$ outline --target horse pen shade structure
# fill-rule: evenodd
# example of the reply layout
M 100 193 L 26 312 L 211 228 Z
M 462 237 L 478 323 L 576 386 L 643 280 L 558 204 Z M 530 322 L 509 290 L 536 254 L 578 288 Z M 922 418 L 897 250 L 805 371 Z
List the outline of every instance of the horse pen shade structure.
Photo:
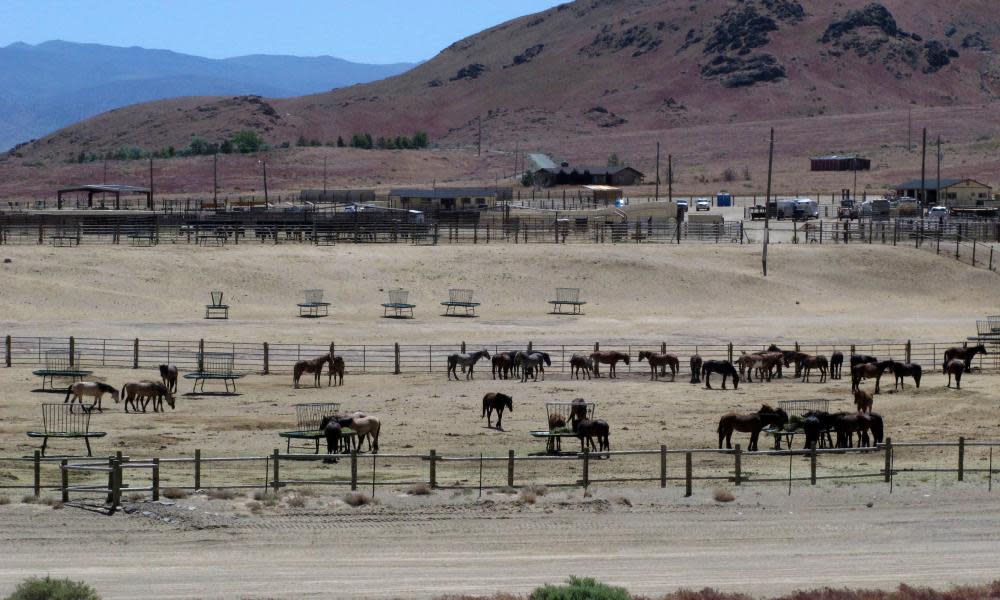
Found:
M 810 157 L 810 170 L 815 172 L 820 171 L 844 171 L 867 170 L 871 170 L 871 160 L 855 155 L 837 155 L 827 155 Z
M 63 209 L 63 197 L 68 194 L 81 193 L 87 193 L 87 207 L 92 209 L 94 194 L 112 194 L 114 198 L 114 209 L 120 209 L 121 194 L 136 195 L 144 195 L 146 199 L 146 207 L 152 210 L 153 206 L 153 196 L 150 188 L 120 184 L 84 184 L 62 188 L 57 191 L 57 209 Z

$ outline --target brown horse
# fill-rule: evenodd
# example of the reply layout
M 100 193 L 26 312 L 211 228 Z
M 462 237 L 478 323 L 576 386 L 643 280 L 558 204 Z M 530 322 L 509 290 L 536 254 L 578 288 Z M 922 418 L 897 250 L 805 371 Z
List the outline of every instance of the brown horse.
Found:
M 161 364 L 159 367 L 159 372 L 163 383 L 172 393 L 176 393 L 177 387 L 178 370 L 175 365 Z
M 591 449 L 598 451 L 610 451 L 609 436 L 610 428 L 607 422 L 600 420 L 583 419 L 581 420 L 574 420 L 572 426 L 574 432 L 580 440 L 581 444 L 581 452 Z M 594 437 L 598 439 L 598 445 L 594 444 Z
M 703 359 L 697 354 L 690 356 L 689 365 L 691 372 L 691 378 L 690 383 L 695 384 L 700 383 L 700 376 L 703 363 Z
M 844 362 L 844 354 L 839 351 L 835 351 L 831 354 L 830 361 L 830 379 L 840 380 L 842 376 L 842 369 Z
M 873 405 L 873 394 L 865 390 L 859 388 L 853 392 L 854 398 L 854 402 L 859 412 L 871 412 Z
M 146 381 L 132 382 L 123 385 L 122 390 L 125 412 L 129 412 L 130 404 L 135 412 L 139 412 L 139 403 L 142 403 L 142 412 L 145 412 L 150 400 L 153 400 L 153 412 L 159 412 L 158 408 L 162 409 L 163 398 L 166 398 L 166 402 L 171 408 L 175 408 L 175 402 L 173 394 L 161 382 Z
M 966 365 L 964 360 L 960 359 L 952 359 L 945 364 L 945 372 L 948 376 L 947 388 L 951 387 L 952 376 L 954 375 L 956 389 L 961 389 L 960 384 L 963 373 L 964 374 Z
M 919 388 L 922 375 L 922 369 L 921 365 L 914 363 L 904 363 L 892 361 L 889 369 L 894 373 L 895 383 L 894 389 L 905 388 L 904 382 L 904 378 L 908 376 L 913 378 L 916 387 Z
M 172 410 L 175 409 L 175 397 L 164 384 L 157 382 L 147 382 L 152 384 L 152 388 L 149 393 L 145 393 L 141 395 L 142 408 L 142 412 L 146 412 L 149 402 L 152 401 L 154 412 L 165 412 L 163 405 L 165 400 Z
M 590 354 L 590 357 L 594 363 L 593 376 L 600 379 L 599 368 L 599 364 L 609 364 L 609 378 L 616 378 L 616 364 L 621 361 L 628 365 L 630 364 L 630 358 L 628 354 L 615 351 L 598 351 Z
M 573 354 L 570 360 L 571 372 L 574 378 L 579 379 L 579 375 L 582 370 L 587 379 L 591 379 L 591 373 L 594 368 L 594 363 L 590 357 L 580 354 Z
M 880 380 L 885 370 L 890 369 L 892 363 L 891 359 L 874 363 L 866 362 L 860 363 L 852 367 L 852 392 L 858 389 L 862 380 L 869 379 L 876 379 L 875 395 L 880 393 Z
M 566 421 L 560 414 L 550 414 L 548 418 L 549 433 L 566 428 Z M 561 452 L 561 438 L 557 436 L 550 436 L 547 445 L 547 451 L 550 453 L 556 453 Z
M 310 373 L 314 375 L 314 386 L 318 388 L 322 386 L 320 380 L 323 369 L 323 366 L 332 360 L 332 355 L 328 353 L 318 357 L 311 359 L 297 361 L 294 365 L 293 370 L 293 387 L 298 390 L 300 379 L 303 373 Z
M 826 382 L 828 370 L 828 362 L 826 357 L 822 356 L 803 355 L 800 361 L 803 382 L 808 382 L 813 369 L 818 369 L 820 372 L 820 383 Z
M 497 414 L 497 419 L 496 430 L 503 431 L 501 423 L 503 413 L 505 408 L 513 413 L 512 400 L 511 396 L 501 393 L 488 393 L 484 395 L 482 403 L 483 413 L 481 418 L 487 418 L 488 424 L 488 428 L 492 428 L 491 419 L 492 414 L 495 410 Z
M 671 373 L 672 381 L 676 381 L 676 375 L 679 369 L 679 360 L 676 355 L 667 353 L 656 353 L 648 351 L 640 351 L 638 357 L 638 361 L 648 360 L 651 372 L 650 380 L 658 380 L 660 369 L 669 366 Z
M 717 431 L 719 438 L 719 446 L 720 450 L 725 439 L 726 449 L 731 449 L 731 438 L 734 431 L 742 432 L 751 434 L 747 451 L 754 451 L 758 450 L 758 438 L 761 430 L 767 426 L 782 428 L 788 421 L 788 417 L 784 410 L 774 408 L 764 403 L 757 412 L 743 414 L 732 412 L 726 414 L 720 419 Z
M 971 372 L 971 363 L 976 354 L 988 355 L 984 344 L 979 344 L 974 347 L 951 347 L 944 352 L 944 360 L 943 365 L 945 374 L 948 372 L 948 362 L 954 359 L 960 359 L 964 362 L 965 368 L 965 372 Z
M 513 364 L 513 360 L 515 352 L 501 352 L 496 354 L 491 358 L 492 374 L 492 379 L 509 379 L 510 377 Z
M 833 425 L 837 435 L 836 440 L 836 447 L 841 448 L 849 448 L 854 447 L 853 436 L 855 433 L 859 436 L 858 446 L 867 445 L 868 437 L 868 433 L 871 427 L 872 419 L 867 414 L 859 412 L 853 413 L 842 412 L 833 414 Z
M 344 359 L 340 356 L 334 356 L 329 364 L 328 379 L 328 386 L 333 386 L 337 381 L 336 385 L 343 386 L 344 375 L 345 371 L 345 364 Z

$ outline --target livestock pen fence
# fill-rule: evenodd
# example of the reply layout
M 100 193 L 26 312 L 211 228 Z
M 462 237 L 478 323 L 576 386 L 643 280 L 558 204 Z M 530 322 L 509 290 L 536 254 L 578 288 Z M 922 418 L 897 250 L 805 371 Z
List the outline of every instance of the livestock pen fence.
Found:
M 4 336 L 4 366 L 11 367 L 46 365 L 46 357 L 58 352 L 65 352 L 73 368 L 155 368 L 161 364 L 174 364 L 182 371 L 197 371 L 200 357 L 213 353 L 231 355 L 235 372 L 266 374 L 292 372 L 295 362 L 331 352 L 344 358 L 348 374 L 445 373 L 448 355 L 486 348 L 491 354 L 507 351 L 528 350 L 549 353 L 552 363 L 545 372 L 570 374 L 570 359 L 575 354 L 587 355 L 598 350 L 625 352 L 631 357 L 630 364 L 618 364 L 618 373 L 649 373 L 648 364 L 638 362 L 638 353 L 642 351 L 674 353 L 680 358 L 680 375 L 690 375 L 687 358 L 696 353 L 706 360 L 736 360 L 742 352 L 750 353 L 764 350 L 773 342 L 769 340 L 747 340 L 725 343 L 625 343 L 559 344 L 534 342 L 431 344 L 310 344 L 195 340 L 185 341 L 59 337 Z M 929 372 L 941 365 L 944 349 L 964 345 L 968 342 L 920 342 L 903 341 L 860 341 L 852 343 L 813 342 L 778 342 L 782 349 L 829 357 L 835 351 L 840 351 L 849 359 L 850 354 L 869 354 L 880 358 L 921 364 Z M 977 355 L 973 363 L 974 368 L 993 373 L 1000 372 L 1000 353 L 992 352 L 986 355 Z M 481 377 L 489 374 L 491 366 L 487 360 L 477 366 Z
M 187 456 L 143 458 L 118 454 L 104 458 L 45 458 L 36 451 L 32 457 L 0 457 L 0 490 L 22 490 L 37 497 L 47 492 L 59 492 L 63 501 L 69 501 L 72 494 L 105 494 L 116 503 L 124 496 L 158 500 L 165 489 L 187 490 L 240 489 L 276 492 L 322 485 L 377 493 L 378 489 L 425 485 L 433 489 L 490 490 L 535 486 L 558 488 L 656 485 L 683 491 L 689 497 L 696 486 L 786 484 L 790 495 L 794 485 L 817 485 L 819 481 L 850 482 L 856 481 L 883 482 L 891 488 L 897 480 L 909 484 L 959 482 L 986 485 L 991 492 L 993 478 L 1000 470 L 994 467 L 993 454 L 1000 442 L 959 438 L 955 440 L 894 443 L 890 438 L 876 447 L 828 449 L 788 449 L 745 452 L 738 443 L 734 449 L 697 448 L 675 449 L 662 444 L 659 448 L 578 453 L 559 456 L 519 453 L 512 449 L 504 453 L 443 455 L 432 449 L 425 453 L 393 453 L 295 454 L 278 451 L 263 456 L 203 456 L 199 449 Z

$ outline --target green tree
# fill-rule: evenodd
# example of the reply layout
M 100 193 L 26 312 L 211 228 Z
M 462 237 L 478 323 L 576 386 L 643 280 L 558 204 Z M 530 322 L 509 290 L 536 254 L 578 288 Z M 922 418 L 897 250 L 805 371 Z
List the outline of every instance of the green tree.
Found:
M 261 151 L 265 148 L 265 142 L 255 131 L 249 130 L 243 130 L 232 136 L 232 144 L 235 150 L 240 153 L 253 153 Z
M 224 154 L 229 154 L 233 152 L 233 144 L 229 139 L 225 139 L 220 145 L 219 150 Z
M 419 131 L 414 134 L 412 140 L 412 146 L 415 148 L 427 148 L 429 140 L 426 132 Z

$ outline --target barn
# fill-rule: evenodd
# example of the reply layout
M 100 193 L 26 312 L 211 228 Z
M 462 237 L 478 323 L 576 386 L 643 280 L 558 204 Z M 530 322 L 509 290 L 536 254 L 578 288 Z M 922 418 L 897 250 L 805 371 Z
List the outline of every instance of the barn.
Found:
M 991 188 L 987 185 L 971 179 L 946 178 L 939 181 L 935 178 L 927 178 L 923 183 L 923 187 L 926 191 L 926 199 L 925 206 L 932 206 L 941 205 L 951 207 L 993 206 Z M 917 179 L 899 184 L 895 188 L 897 195 L 904 197 L 921 198 L 921 180 Z
M 414 188 L 400 188 L 389 190 L 389 206 L 393 208 L 433 211 L 475 210 L 493 208 L 499 201 L 511 200 L 513 194 L 511 188 L 481 187 L 440 187 L 432 189 Z
M 844 171 L 867 170 L 871 170 L 871 160 L 855 155 L 834 155 L 829 155 L 810 157 L 811 171 Z

